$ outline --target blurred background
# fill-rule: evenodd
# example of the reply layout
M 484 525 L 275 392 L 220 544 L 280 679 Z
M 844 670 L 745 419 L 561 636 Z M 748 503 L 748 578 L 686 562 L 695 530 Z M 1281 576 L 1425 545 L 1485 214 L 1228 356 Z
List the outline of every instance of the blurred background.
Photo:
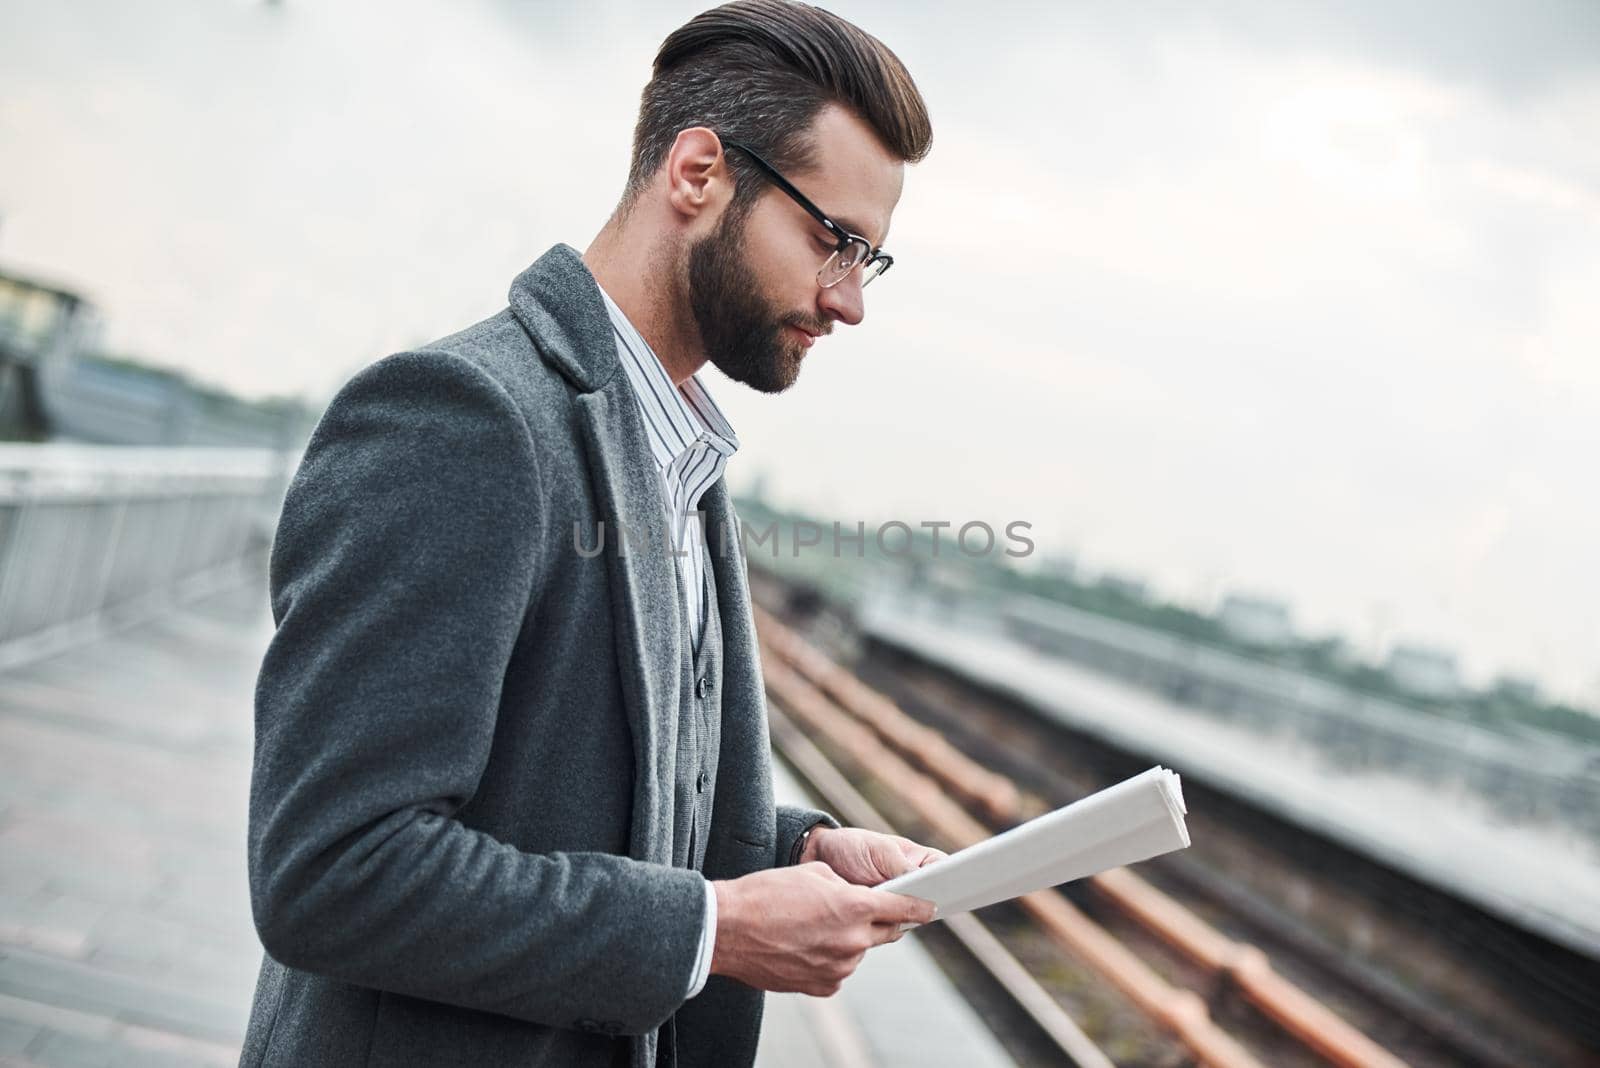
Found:
M 962 835 L 894 788 L 896 760 L 996 828 L 1160 762 L 1184 775 L 1195 846 L 1135 871 L 1149 882 L 1075 885 L 1056 897 L 1136 958 L 1119 966 L 1049 917 L 1013 905 L 981 914 L 987 934 L 934 931 L 854 1002 L 774 1013 L 767 1060 L 974 1064 L 970 1040 L 1004 1063 L 1253 1063 L 1594 1064 L 1600 1043 L 1600 494 L 1600 7 L 1592 3 L 935 3 L 830 4 L 890 45 L 918 79 L 935 121 L 934 154 L 910 171 L 887 244 L 897 265 L 868 295 L 866 321 L 816 348 L 796 389 L 772 398 L 703 372 L 742 441 L 727 470 L 751 544 L 780 758 L 822 803 L 954 845 Z M 268 635 L 263 565 L 286 476 L 330 394 L 361 366 L 498 312 L 512 277 L 556 241 L 584 248 L 621 194 L 635 109 L 656 45 L 702 3 L 78 1 L 0 6 L 0 931 L 0 1056 L 21 1063 L 233 1063 L 260 954 L 249 920 L 243 853 L 253 674 Z M 914 973 L 949 987 L 951 1038 L 902 994 Z M 1187 990 L 1205 1004 L 1203 1034 L 1163 1005 Z M 1261 949 L 1285 993 L 1243 963 Z M 802 1050 L 808 1032 L 856 1036 Z

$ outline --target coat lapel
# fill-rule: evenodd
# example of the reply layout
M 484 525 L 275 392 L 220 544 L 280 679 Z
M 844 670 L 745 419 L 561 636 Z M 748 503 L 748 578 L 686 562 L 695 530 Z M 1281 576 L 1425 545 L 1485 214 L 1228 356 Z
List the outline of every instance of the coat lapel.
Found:
M 672 761 L 676 750 L 680 661 L 676 584 L 670 559 L 664 554 L 667 542 L 666 523 L 655 473 L 633 398 L 616 386 L 627 384 L 616 378 L 606 389 L 577 397 L 588 461 L 594 480 L 598 517 L 605 525 L 605 557 L 609 575 L 617 658 L 633 736 L 635 795 L 632 852 L 636 859 L 670 863 L 671 834 L 661 834 L 671 817 Z
M 737 660 L 759 665 L 740 527 L 730 499 L 725 478 L 719 478 L 703 493 L 699 507 L 704 512 L 706 539 L 711 557 L 713 578 L 717 592 L 723 644 L 725 669 Z
M 739 522 L 732 506 L 725 479 L 719 478 L 701 497 L 722 630 L 723 670 L 721 735 L 723 752 L 758 754 L 762 757 L 739 769 L 748 788 L 740 792 L 741 803 L 752 808 L 733 816 L 738 826 L 765 839 L 775 838 L 772 803 L 770 744 L 763 678 L 749 590 L 747 568 Z M 718 805 L 725 804 L 719 792 Z
M 630 853 L 636 859 L 670 864 L 673 761 L 676 749 L 681 660 L 677 588 L 659 480 L 634 398 L 619 365 L 612 328 L 595 282 L 575 250 L 559 244 L 518 277 L 511 290 L 511 306 L 544 358 L 572 382 L 585 457 L 592 478 L 597 518 L 603 525 L 615 647 L 633 746 L 635 777 Z M 584 531 L 584 543 L 593 545 L 598 532 Z

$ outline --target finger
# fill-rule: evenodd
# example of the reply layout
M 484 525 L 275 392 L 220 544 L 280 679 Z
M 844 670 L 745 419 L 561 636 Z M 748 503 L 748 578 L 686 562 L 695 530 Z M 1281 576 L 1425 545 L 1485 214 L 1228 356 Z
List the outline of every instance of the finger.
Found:
M 923 854 L 920 859 L 916 861 L 916 866 L 920 868 L 932 863 L 942 860 L 947 859 L 948 855 L 942 851 L 931 848 L 925 848 Z

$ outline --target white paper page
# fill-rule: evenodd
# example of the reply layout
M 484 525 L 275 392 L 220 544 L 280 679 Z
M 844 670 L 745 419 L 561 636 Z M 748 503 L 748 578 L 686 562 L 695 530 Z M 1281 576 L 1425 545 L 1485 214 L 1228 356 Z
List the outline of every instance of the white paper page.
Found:
M 935 901 L 940 917 L 970 910 L 1185 847 L 1190 843 L 1183 818 L 1186 811 L 1177 774 L 1157 767 L 959 852 L 929 866 L 880 884 L 879 888 Z

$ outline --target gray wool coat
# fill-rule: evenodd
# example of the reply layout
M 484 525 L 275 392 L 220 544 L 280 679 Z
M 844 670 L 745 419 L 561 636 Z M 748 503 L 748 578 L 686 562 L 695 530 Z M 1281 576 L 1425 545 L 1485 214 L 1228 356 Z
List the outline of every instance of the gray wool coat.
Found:
M 702 874 L 669 866 L 682 631 L 659 482 L 599 290 L 575 250 L 558 244 L 513 282 L 509 308 L 461 333 L 368 366 L 340 391 L 315 431 L 285 501 L 271 560 L 272 607 L 278 627 L 259 673 L 248 848 L 253 912 L 264 950 L 241 1066 L 654 1065 L 660 1059 L 689 1067 L 751 1063 L 763 1011 L 761 992 L 715 975 L 696 999 L 683 1001 L 703 926 Z M 726 879 L 787 863 L 799 834 L 826 815 L 774 806 L 766 713 L 743 554 L 726 485 L 720 480 L 703 496 L 724 647 L 721 739 L 703 877 Z M 645 535 L 624 556 L 616 536 L 591 557 L 600 521 Z

